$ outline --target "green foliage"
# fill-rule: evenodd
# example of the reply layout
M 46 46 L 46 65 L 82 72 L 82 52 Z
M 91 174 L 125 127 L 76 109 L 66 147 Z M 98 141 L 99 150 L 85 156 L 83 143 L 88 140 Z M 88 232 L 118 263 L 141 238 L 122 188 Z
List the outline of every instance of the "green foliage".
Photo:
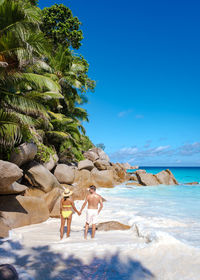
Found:
M 83 125 L 83 121 L 88 121 L 88 115 L 86 110 L 82 106 L 87 100 L 86 92 L 95 90 L 95 82 L 88 77 L 89 63 L 80 55 L 74 54 L 70 47 L 77 49 L 81 46 L 82 32 L 79 28 L 81 24 L 77 17 L 73 17 L 71 10 L 63 5 L 55 5 L 42 11 L 36 6 L 38 1 L 32 0 L 0 0 L 0 114 L 0 157 L 8 160 L 10 151 L 23 142 L 28 142 L 32 141 L 36 143 L 38 147 L 37 160 L 43 162 L 47 162 L 50 158 L 56 152 L 63 156 L 67 161 L 78 161 L 84 158 L 82 152 L 94 146 L 85 134 L 85 130 Z
M 63 142 L 63 143 L 60 147 L 60 151 L 59 155 L 62 162 L 68 163 L 72 162 L 76 162 L 84 159 L 84 157 L 82 153 L 82 151 L 78 145 L 76 146 L 74 146 L 70 139 Z
M 83 151 L 87 151 L 95 146 L 93 144 L 91 141 L 88 136 L 84 135 L 81 137 L 81 141 L 79 142 L 81 142 L 81 146 Z
M 56 4 L 52 6 L 47 8 L 44 8 L 42 12 L 43 16 L 43 23 L 41 27 L 46 37 L 52 40 L 54 47 L 56 48 L 61 44 L 66 48 L 71 47 L 78 50 L 81 45 L 81 40 L 83 39 L 83 35 L 81 30 L 79 30 L 81 23 L 77 17 L 73 17 L 72 11 L 69 8 L 62 4 Z
M 55 154 L 55 151 L 53 147 L 44 145 L 43 143 L 39 143 L 38 141 L 37 145 L 38 151 L 37 149 L 36 159 L 40 162 L 44 162 L 44 163 L 49 161 L 50 160 L 50 156 Z

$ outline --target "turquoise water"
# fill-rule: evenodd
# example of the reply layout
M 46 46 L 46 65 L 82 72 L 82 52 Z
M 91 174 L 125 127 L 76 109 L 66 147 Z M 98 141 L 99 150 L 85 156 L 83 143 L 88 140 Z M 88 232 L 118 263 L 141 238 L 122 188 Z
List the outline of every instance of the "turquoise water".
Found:
M 179 183 L 198 182 L 200 182 L 200 167 L 149 167 L 141 166 L 140 169 L 145 169 L 147 172 L 155 174 L 163 170 L 168 169 L 172 172 Z M 129 171 L 131 171 L 130 169 Z
M 120 200 L 120 209 L 124 203 L 123 208 L 130 217 L 131 221 L 153 232 L 161 231 L 171 235 L 180 241 L 196 247 L 200 248 L 200 185 L 185 185 L 181 183 L 185 182 L 200 181 L 200 168 L 184 168 L 172 167 L 174 168 L 169 168 L 175 176 L 180 184 L 181 185 L 169 186 L 162 185 L 158 186 L 139 187 L 122 185 L 117 186 L 113 189 L 103 191 L 108 198 Z M 166 168 L 155 167 L 147 168 L 141 167 L 144 169 L 154 174 Z

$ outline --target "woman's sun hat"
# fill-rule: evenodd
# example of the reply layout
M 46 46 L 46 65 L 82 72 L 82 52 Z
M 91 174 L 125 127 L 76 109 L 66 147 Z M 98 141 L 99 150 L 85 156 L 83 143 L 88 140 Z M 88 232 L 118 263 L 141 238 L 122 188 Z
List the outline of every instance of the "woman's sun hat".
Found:
M 70 196 L 74 193 L 71 191 L 67 188 L 66 188 L 63 193 L 63 195 L 62 193 L 63 197 L 64 197 Z

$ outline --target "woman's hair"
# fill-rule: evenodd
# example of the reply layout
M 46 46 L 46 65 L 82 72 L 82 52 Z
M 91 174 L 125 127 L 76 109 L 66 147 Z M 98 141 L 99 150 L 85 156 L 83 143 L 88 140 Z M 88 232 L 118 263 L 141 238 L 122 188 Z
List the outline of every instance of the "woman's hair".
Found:
M 69 196 L 65 196 L 64 199 L 64 201 L 69 198 Z

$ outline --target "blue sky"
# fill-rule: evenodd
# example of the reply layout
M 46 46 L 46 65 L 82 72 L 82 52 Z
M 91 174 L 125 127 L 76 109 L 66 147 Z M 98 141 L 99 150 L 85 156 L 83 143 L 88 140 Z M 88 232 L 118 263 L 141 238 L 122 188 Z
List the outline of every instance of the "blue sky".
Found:
M 88 93 L 89 103 L 85 106 L 89 114 L 90 122 L 85 125 L 88 135 L 95 144 L 103 142 L 112 161 L 128 161 L 133 165 L 137 164 L 141 165 L 190 166 L 200 166 L 200 55 L 200 1 L 180 1 L 174 0 L 166 1 L 132 0 L 116 1 L 72 0 L 55 2 L 51 0 L 45 1 L 40 0 L 39 4 L 41 8 L 57 3 L 63 3 L 72 9 L 73 14 L 79 17 L 84 35 L 83 45 L 79 51 L 90 63 L 89 76 L 97 81 L 96 93 Z

